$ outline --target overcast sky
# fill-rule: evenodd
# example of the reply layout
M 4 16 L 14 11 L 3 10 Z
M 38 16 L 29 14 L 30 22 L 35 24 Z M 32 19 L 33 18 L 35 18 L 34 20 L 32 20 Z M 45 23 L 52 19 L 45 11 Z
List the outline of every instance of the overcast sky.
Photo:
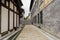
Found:
M 30 4 L 31 0 L 21 0 L 23 4 L 23 7 L 25 11 L 25 16 L 24 14 L 25 17 L 28 16 Z

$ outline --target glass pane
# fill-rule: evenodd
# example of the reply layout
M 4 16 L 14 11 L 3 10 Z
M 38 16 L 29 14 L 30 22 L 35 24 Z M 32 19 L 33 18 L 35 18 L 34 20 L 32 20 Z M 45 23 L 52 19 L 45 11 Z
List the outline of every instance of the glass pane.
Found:
M 2 33 L 6 31 L 8 31 L 8 9 L 7 9 L 2 6 L 1 17 L 1 33 Z

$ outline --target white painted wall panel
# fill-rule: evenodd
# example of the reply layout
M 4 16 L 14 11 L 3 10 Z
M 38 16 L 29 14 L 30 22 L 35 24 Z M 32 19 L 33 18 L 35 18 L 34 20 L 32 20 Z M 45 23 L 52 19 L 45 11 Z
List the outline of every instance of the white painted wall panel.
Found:
M 1 17 L 1 33 L 7 31 L 8 31 L 8 9 L 7 9 L 2 6 Z
M 14 27 L 16 27 L 16 14 L 14 14 Z
M 10 8 L 13 9 L 13 4 L 14 3 L 10 2 Z
M 19 27 L 19 15 L 17 15 L 17 27 Z
M 14 12 L 10 11 L 10 30 L 13 29 L 13 13 Z
M 8 1 L 6 1 L 6 6 L 8 6 Z
M 15 7 L 15 11 L 17 11 L 16 6 L 13 7 Z
M 2 0 L 2 3 L 4 3 L 4 0 Z

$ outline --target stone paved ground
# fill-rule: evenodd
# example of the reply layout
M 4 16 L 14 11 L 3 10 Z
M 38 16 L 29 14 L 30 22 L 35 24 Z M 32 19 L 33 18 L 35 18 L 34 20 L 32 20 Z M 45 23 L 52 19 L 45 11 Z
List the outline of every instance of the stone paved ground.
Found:
M 41 32 L 40 29 L 39 30 L 36 26 L 30 25 L 26 25 L 19 36 L 18 36 L 16 40 L 51 40 L 51 39 Z

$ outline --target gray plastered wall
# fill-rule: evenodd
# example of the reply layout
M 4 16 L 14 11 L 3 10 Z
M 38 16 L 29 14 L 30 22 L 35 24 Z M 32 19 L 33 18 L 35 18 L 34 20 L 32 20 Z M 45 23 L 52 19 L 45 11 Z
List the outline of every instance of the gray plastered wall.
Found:
M 59 38 L 60 38 L 60 0 L 55 0 L 47 6 L 43 11 L 43 25 L 44 25 L 43 29 L 53 35 Z

